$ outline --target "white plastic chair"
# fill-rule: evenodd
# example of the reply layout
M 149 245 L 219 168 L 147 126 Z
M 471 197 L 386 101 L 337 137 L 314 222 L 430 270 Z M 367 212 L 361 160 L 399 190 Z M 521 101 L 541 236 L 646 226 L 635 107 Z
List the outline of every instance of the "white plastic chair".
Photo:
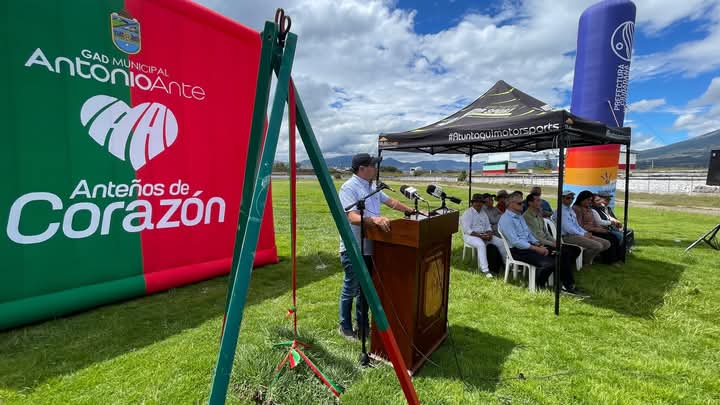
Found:
M 479 263 L 476 259 L 476 248 L 468 243 L 464 242 L 463 249 L 462 258 L 462 262 L 466 261 L 465 260 L 466 252 L 467 249 L 470 249 L 471 255 L 472 260 L 476 263 L 477 263 L 477 271 L 479 272 L 481 271 Z
M 507 241 L 501 231 L 498 229 L 506 253 L 505 270 L 504 281 L 508 283 L 509 272 L 513 270 L 513 279 L 516 278 L 517 271 L 522 271 L 526 268 L 528 271 L 528 287 L 530 292 L 535 292 L 536 290 L 535 277 L 536 267 L 528 263 L 517 260 L 514 259 Z
M 562 242 L 563 245 L 573 246 L 580 249 L 580 253 L 576 260 L 576 270 L 579 272 L 583 265 L 583 256 L 584 248 L 581 246 L 573 244 Z M 544 218 L 544 222 L 551 235 L 554 241 L 556 238 L 556 226 L 554 222 L 548 218 Z

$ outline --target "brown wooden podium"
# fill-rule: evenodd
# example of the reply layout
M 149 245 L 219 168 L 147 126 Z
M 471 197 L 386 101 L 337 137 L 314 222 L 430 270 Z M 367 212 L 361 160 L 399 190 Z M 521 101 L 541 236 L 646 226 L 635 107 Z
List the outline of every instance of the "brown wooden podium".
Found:
M 368 230 L 368 238 L 374 241 L 374 264 L 373 281 L 393 333 L 410 375 L 414 374 L 431 354 L 443 341 L 447 335 L 448 292 L 452 234 L 457 232 L 459 216 L 457 210 L 449 213 L 428 218 L 421 216 L 417 219 L 399 219 L 391 221 L 391 231 L 386 233 L 376 228 Z M 373 321 L 371 332 L 371 355 L 383 358 L 389 358 Z

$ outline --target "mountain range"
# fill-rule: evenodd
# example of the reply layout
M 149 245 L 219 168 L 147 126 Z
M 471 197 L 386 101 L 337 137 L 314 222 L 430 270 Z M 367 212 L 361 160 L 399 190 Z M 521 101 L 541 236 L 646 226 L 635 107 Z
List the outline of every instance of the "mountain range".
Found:
M 638 151 L 636 165 L 638 169 L 667 167 L 682 168 L 708 168 L 710 150 L 720 149 L 720 130 L 716 130 L 706 134 L 668 145 L 656 148 Z M 412 168 L 420 167 L 424 170 L 439 171 L 454 171 L 467 170 L 468 166 L 467 162 L 457 161 L 448 159 L 438 160 L 423 160 L 415 162 L 405 162 L 390 158 L 384 158 L 382 163 L 384 167 L 391 166 L 403 171 L 408 171 Z M 341 169 L 350 168 L 353 155 L 347 155 L 324 159 L 328 167 Z M 526 169 L 536 167 L 544 167 L 547 163 L 545 159 L 529 160 L 518 163 L 518 169 Z M 479 169 L 482 165 L 482 157 L 475 157 L 474 169 Z M 308 159 L 300 162 L 302 168 L 310 168 L 311 164 Z
M 709 163 L 710 154 L 710 150 L 720 149 L 720 129 L 706 134 L 668 145 L 656 148 L 640 151 L 638 153 L 636 164 L 637 168 L 668 167 L 707 168 Z

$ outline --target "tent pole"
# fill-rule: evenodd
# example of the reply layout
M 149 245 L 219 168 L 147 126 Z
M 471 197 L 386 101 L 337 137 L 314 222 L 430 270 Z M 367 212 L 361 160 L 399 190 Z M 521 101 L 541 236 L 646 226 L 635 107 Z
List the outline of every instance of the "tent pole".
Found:
M 626 147 L 626 156 L 625 179 L 625 188 L 624 209 L 623 242 L 623 254 L 622 252 L 623 263 L 627 262 L 626 261 L 627 245 L 627 238 L 628 234 L 627 227 L 628 217 L 629 195 L 629 188 L 630 166 L 630 143 Z
M 471 205 L 470 199 L 471 201 L 472 187 L 472 161 L 473 157 L 472 150 L 472 145 L 470 145 L 469 154 L 469 160 L 468 181 L 469 186 L 468 191 L 468 205 Z
M 376 184 L 379 184 L 380 180 L 380 176 L 381 162 L 382 161 L 381 156 L 382 151 L 379 147 L 379 145 L 378 144 L 378 149 L 377 156 L 378 160 L 376 178 Z
M 557 203 L 556 216 L 556 244 L 557 250 L 554 274 L 555 305 L 554 309 L 556 317 L 559 315 L 560 289 L 561 280 L 560 279 L 560 268 L 562 261 L 562 212 L 563 206 L 562 195 L 564 184 L 564 167 L 565 163 L 564 158 L 565 152 L 564 137 L 562 133 L 559 136 L 559 154 L 558 177 Z

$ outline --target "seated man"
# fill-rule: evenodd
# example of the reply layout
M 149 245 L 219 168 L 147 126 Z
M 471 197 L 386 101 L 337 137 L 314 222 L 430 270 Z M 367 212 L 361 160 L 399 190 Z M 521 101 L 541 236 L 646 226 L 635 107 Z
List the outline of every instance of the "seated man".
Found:
M 498 222 L 502 214 L 494 205 L 494 201 L 495 195 L 487 193 L 482 195 L 483 200 L 484 198 L 485 205 L 483 208 L 488 217 L 491 224 L 492 229 L 495 235 L 498 236 L 497 229 Z
M 556 241 L 549 232 L 544 221 L 540 195 L 535 193 L 530 193 L 525 200 L 525 204 L 528 208 L 523 215 L 523 217 L 532 235 L 547 248 L 552 251 L 556 250 Z M 577 291 L 574 280 L 574 272 L 576 270 L 576 260 L 581 251 L 579 247 L 571 245 L 562 244 L 562 256 L 561 277 L 564 290 L 574 295 Z
M 491 244 L 497 247 L 501 255 L 504 263 L 505 259 L 505 251 L 502 242 L 498 237 L 494 235 L 487 215 L 483 209 L 484 204 L 483 199 L 481 194 L 474 194 L 471 200 L 472 206 L 465 211 L 460 218 L 464 242 L 476 248 L 480 270 L 489 278 L 494 277 L 490 271 L 487 256 L 487 244 Z
M 617 237 L 610 233 L 608 228 L 596 224 L 593 214 L 595 211 L 590 207 L 591 201 L 593 197 L 593 193 L 588 190 L 583 190 L 578 195 L 573 205 L 573 209 L 579 225 L 584 229 L 595 237 L 603 239 L 610 243 L 610 247 L 601 254 L 602 258 L 605 263 L 611 264 L 622 258 L 620 247 L 620 241 Z
M 528 263 L 536 267 L 535 283 L 538 288 L 543 288 L 547 283 L 549 276 L 553 273 L 555 265 L 554 257 L 550 256 L 550 251 L 537 239 L 533 235 L 530 231 L 522 215 L 522 196 L 518 193 L 512 193 L 507 200 L 507 209 L 500 219 L 498 227 L 509 246 L 511 254 L 514 259 Z
M 584 248 L 583 261 L 584 265 L 589 265 L 599 253 L 608 249 L 612 245 L 608 241 L 594 236 L 581 227 L 578 222 L 574 211 L 571 206 L 574 198 L 574 193 L 569 190 L 564 190 L 562 194 L 562 222 L 560 231 L 562 237 L 565 242 L 580 246 Z M 553 213 L 552 220 L 557 224 L 557 211 Z
M 499 190 L 497 194 L 495 199 L 497 203 L 496 208 L 502 213 L 504 213 L 506 209 L 506 200 L 508 196 L 508 194 L 506 190 Z
M 618 220 L 609 204 L 612 196 L 608 191 L 602 191 L 594 196 L 592 207 L 599 216 L 595 218 L 598 223 L 608 226 L 611 233 L 615 234 L 619 240 L 624 241 L 623 223 Z M 634 243 L 634 232 L 631 228 L 627 230 L 628 236 L 625 245 L 625 250 L 630 250 Z
M 543 218 L 550 218 L 553 212 L 549 202 L 542 198 L 542 191 L 541 187 L 537 186 L 532 186 L 531 193 L 537 194 L 540 198 L 541 207 L 541 211 Z M 528 209 L 527 200 L 523 202 L 523 213 Z

